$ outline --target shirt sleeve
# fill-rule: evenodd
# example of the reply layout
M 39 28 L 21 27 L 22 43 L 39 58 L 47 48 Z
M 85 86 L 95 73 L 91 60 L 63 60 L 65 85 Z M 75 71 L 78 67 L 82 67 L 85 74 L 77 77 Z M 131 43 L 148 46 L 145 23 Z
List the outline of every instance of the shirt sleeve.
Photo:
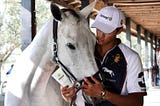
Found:
M 127 77 L 126 81 L 127 85 L 127 89 L 128 93 L 135 93 L 146 92 L 146 88 L 144 78 L 143 68 L 142 65 L 139 55 L 135 53 L 135 54 L 130 55 L 128 59 L 129 61 L 128 60 L 127 71 L 127 75 L 126 79 Z

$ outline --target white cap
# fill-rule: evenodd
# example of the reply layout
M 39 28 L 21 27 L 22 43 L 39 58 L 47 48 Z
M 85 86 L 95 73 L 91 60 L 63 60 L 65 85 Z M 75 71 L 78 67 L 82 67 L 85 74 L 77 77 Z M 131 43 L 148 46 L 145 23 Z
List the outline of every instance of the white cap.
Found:
M 124 16 L 122 12 L 116 8 L 112 6 L 108 6 L 106 7 L 101 9 L 96 17 L 95 21 L 92 25 L 91 27 L 94 28 L 96 28 L 105 33 L 110 33 L 116 29 L 117 28 L 122 27 L 123 23 Z

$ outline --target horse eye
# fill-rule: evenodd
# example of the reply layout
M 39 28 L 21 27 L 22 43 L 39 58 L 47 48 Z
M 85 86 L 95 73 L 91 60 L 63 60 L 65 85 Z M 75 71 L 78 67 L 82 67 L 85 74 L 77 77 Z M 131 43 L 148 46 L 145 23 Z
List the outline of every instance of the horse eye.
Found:
M 70 49 L 75 50 L 76 49 L 74 45 L 70 43 L 67 43 L 67 45 Z

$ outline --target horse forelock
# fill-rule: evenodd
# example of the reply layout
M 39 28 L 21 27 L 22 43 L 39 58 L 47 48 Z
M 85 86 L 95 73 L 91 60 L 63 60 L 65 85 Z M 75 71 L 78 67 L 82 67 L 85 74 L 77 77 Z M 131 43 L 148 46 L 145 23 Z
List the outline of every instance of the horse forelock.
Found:
M 84 17 L 83 16 L 81 13 L 76 11 L 72 9 L 67 8 L 63 8 L 65 9 L 62 9 L 62 11 L 65 16 L 62 18 L 66 21 L 61 21 L 59 25 L 60 27 L 58 29 L 61 34 L 58 36 L 62 36 L 61 35 L 65 37 L 67 38 L 65 39 L 70 39 L 66 41 L 69 41 L 74 42 L 78 43 L 79 41 L 84 42 L 86 42 L 89 36 L 91 39 L 94 38 L 93 34 L 90 29 L 88 23 L 87 19 Z M 74 44 L 76 43 L 72 43 Z
M 78 18 L 80 18 L 76 11 L 72 10 L 74 9 L 65 8 L 61 10 L 63 11 L 61 12 L 69 12 L 74 16 Z
M 67 43 L 68 42 L 73 42 L 73 44 L 79 43 L 82 44 L 81 42 L 86 42 L 89 36 L 90 38 L 91 36 L 93 37 L 91 32 L 88 26 L 87 21 L 79 21 L 78 23 L 76 19 L 75 21 L 71 18 L 67 20 L 65 20 L 67 21 L 63 23 L 63 21 L 60 25 L 59 23 L 58 33 L 59 35 L 57 36 L 61 37 L 60 36 L 66 40 L 62 40 Z M 63 24 L 65 23 L 65 25 Z M 75 42 L 77 43 L 74 43 Z
M 75 19 L 76 17 L 77 21 L 78 23 L 81 18 L 80 16 L 75 10 L 67 8 L 63 8 L 65 9 L 62 9 L 62 12 L 66 15 L 64 16 L 70 17 L 71 14 Z M 69 13 L 69 16 L 67 16 L 67 13 Z

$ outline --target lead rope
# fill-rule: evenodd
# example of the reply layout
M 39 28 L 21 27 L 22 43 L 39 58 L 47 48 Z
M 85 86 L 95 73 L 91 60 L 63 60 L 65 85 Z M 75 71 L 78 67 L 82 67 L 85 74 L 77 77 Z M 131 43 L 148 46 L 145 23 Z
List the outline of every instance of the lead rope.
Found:
M 91 97 L 92 101 L 92 106 L 96 106 L 95 99 L 97 98 Z
M 77 106 L 75 105 L 74 105 L 76 97 L 76 95 L 79 91 L 79 90 L 83 89 L 81 87 L 80 88 L 79 87 L 75 93 L 75 95 L 71 100 L 69 104 L 69 106 Z M 97 98 L 91 97 L 92 102 L 92 106 L 96 106 L 96 101 L 95 103 L 96 99 Z
M 71 100 L 69 104 L 69 106 L 75 106 L 74 103 L 75 103 L 76 95 L 79 91 L 81 88 L 81 87 L 77 89 L 75 93 L 75 95 Z

